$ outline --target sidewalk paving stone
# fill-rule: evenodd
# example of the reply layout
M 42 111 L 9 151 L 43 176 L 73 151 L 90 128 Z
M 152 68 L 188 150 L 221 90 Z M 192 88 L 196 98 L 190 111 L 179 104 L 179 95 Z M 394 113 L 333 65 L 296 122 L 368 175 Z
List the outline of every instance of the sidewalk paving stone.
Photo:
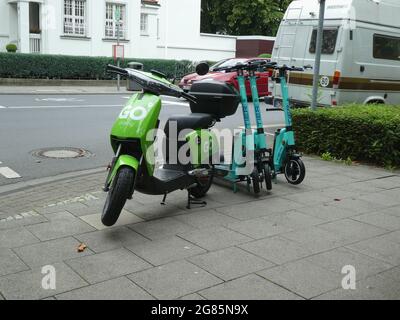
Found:
M 347 218 L 354 216 L 360 215 L 360 213 L 355 212 L 349 209 L 341 208 L 335 206 L 331 203 L 329 204 L 325 203 L 325 204 L 307 207 L 299 208 L 295 210 L 305 214 L 311 216 L 328 221 L 332 221 Z
M 303 297 L 309 299 L 317 296 L 334 289 L 341 287 L 341 282 L 343 275 L 334 273 L 307 261 L 303 259 L 265 270 L 257 272 L 258 275 Z
M 142 243 L 134 244 L 127 246 L 127 249 L 131 251 L 143 259 L 151 263 L 152 265 L 157 266 L 161 265 L 178 260 L 180 260 L 196 255 L 207 252 L 191 243 L 177 237 L 172 237 L 160 240 L 150 241 Z
M 229 281 L 211 288 L 200 291 L 201 295 L 210 300 L 299 300 L 303 298 L 281 287 L 274 284 L 255 274 L 251 274 L 244 277 Z
M 390 264 L 384 262 L 370 257 L 352 250 L 345 248 L 338 248 L 333 250 L 322 253 L 308 257 L 304 260 L 329 270 L 340 275 L 343 267 L 349 265 L 354 266 L 356 273 L 356 279 L 359 280 L 382 272 L 392 268 Z
M 49 221 L 45 217 L 41 215 L 34 211 L 23 211 L 13 214 L 5 214 L 7 213 L 0 214 L 0 230 L 14 229 L 20 227 L 37 224 Z
M 0 248 L 0 276 L 2 276 L 15 273 L 29 269 L 27 265 L 23 263 L 23 261 L 13 252 L 9 249 L 4 248 Z
M 60 205 L 48 205 L 44 207 L 36 208 L 35 211 L 43 215 L 55 213 L 58 213 L 67 211 L 73 214 L 74 212 L 87 209 L 87 207 L 85 204 L 78 202 L 74 203 L 68 203 Z
M 74 290 L 69 292 L 58 295 L 56 297 L 57 300 L 153 300 L 154 298 L 127 278 L 125 277 L 109 280 L 104 282 Z
M 385 273 L 382 273 L 356 282 L 356 290 L 345 290 L 341 288 L 325 293 L 315 298 L 318 300 L 400 300 L 400 282 L 398 279 L 394 279 L 385 275 Z
M 267 261 L 254 255 L 239 248 L 232 247 L 229 248 L 200 255 L 187 259 L 187 260 L 226 281 L 246 275 L 264 269 L 275 266 L 272 262 Z
M 392 194 L 390 191 L 386 191 L 369 195 L 365 195 L 358 198 L 358 199 L 366 201 L 369 203 L 374 203 L 372 204 L 377 205 L 382 208 L 385 207 L 391 207 L 396 205 L 400 205 L 400 200 L 399 196 L 400 192 L 400 188 L 399 190 L 396 190 L 396 194 Z
M 17 254 L 25 263 L 31 267 L 39 266 L 43 266 L 73 258 L 90 255 L 94 253 L 89 249 L 87 249 L 83 252 L 78 252 L 79 242 L 75 239 L 71 237 L 66 238 L 58 239 L 38 243 L 23 247 L 18 248 L 14 250 Z
M 335 201 L 329 202 L 326 204 L 339 208 L 341 208 L 349 210 L 355 213 L 361 214 L 371 212 L 376 210 L 377 209 L 381 209 L 385 207 L 385 205 L 380 205 L 380 204 L 352 198 L 351 199 L 347 198 L 349 199 L 344 199 L 340 201 Z
M 85 223 L 68 212 L 59 212 L 61 213 L 46 214 L 45 217 L 50 221 L 39 224 L 25 227 L 42 241 L 60 238 L 85 232 L 94 231 L 94 228 Z
M 280 236 L 275 236 L 259 240 L 240 245 L 238 247 L 253 254 L 263 258 L 274 263 L 278 265 L 291 261 L 300 259 L 308 256 L 313 253 L 306 247 L 294 241 L 284 238 Z
M 369 256 L 389 263 L 394 266 L 400 265 L 400 242 L 396 242 L 388 236 L 384 235 L 384 236 L 377 237 L 358 242 L 358 243 L 348 245 L 347 247 L 352 250 L 356 251 Z
M 172 217 L 168 217 L 166 218 L 130 225 L 128 227 L 138 233 L 152 240 L 156 240 L 176 235 L 182 233 L 190 232 L 196 229 L 191 226 L 184 223 Z
M 374 213 L 369 213 L 358 216 L 352 217 L 353 220 L 355 220 L 372 225 L 389 230 L 393 231 L 396 230 L 400 230 L 400 215 L 398 216 L 382 213 L 384 212 L 372 212 Z
M 347 242 L 354 242 L 370 238 L 387 233 L 388 231 L 385 229 L 380 228 L 364 223 L 349 219 L 338 220 L 340 221 L 327 222 L 329 223 L 319 225 L 318 228 L 326 230 L 339 235 Z
M 303 213 L 299 211 L 295 210 L 262 217 L 266 220 L 269 221 L 278 226 L 285 227 L 294 230 L 296 230 L 312 226 L 321 224 L 326 222 L 326 220 L 309 215 Z
M 6 276 L 0 278 L 0 291 L 7 300 L 35 300 L 49 297 L 59 293 L 65 292 L 82 287 L 87 285 L 87 283 L 69 267 L 63 263 L 58 263 L 53 265 L 56 271 L 56 290 L 47 290 L 42 288 L 42 282 L 44 275 L 42 272 L 42 267 L 35 268 L 31 270 L 18 273 Z
M 303 206 L 310 206 L 320 204 L 325 202 L 332 201 L 334 198 L 325 194 L 324 195 L 321 191 L 317 190 L 318 191 L 312 191 L 304 192 L 288 195 L 284 195 L 283 198 L 286 199 L 299 203 Z
M 245 203 L 237 205 L 231 206 L 226 206 L 221 208 L 217 208 L 216 211 L 227 215 L 240 220 L 246 220 L 258 218 L 278 213 L 283 212 L 289 211 L 306 205 L 300 205 L 296 202 L 281 198 L 277 197 L 273 197 L 263 201 L 258 200 L 250 203 Z M 251 205 L 251 210 L 248 209 Z
M 305 228 L 301 230 L 296 231 L 283 234 L 281 236 L 287 239 L 297 242 L 302 245 L 308 250 L 314 253 L 317 253 L 331 249 L 338 248 L 348 243 L 344 238 L 344 237 L 338 234 L 313 226 L 314 227 Z
M 122 210 L 117 222 L 112 226 L 113 228 L 121 226 L 124 226 L 137 223 L 143 222 L 143 219 L 142 219 L 135 215 L 125 210 Z M 103 230 L 108 228 L 101 222 L 101 213 L 96 213 L 98 214 L 93 214 L 85 216 L 80 216 L 79 218 L 86 223 L 97 230 Z
M 235 222 L 228 225 L 227 228 L 231 229 L 247 236 L 254 239 L 262 239 L 267 237 L 276 235 L 287 232 L 292 231 L 292 229 L 275 223 L 263 218 L 258 218 L 244 221 Z
M 126 206 L 124 210 L 129 212 L 142 219 L 141 221 L 149 221 L 169 217 L 181 215 L 185 213 L 185 211 L 172 204 L 168 203 L 166 205 L 162 205 L 159 203 L 154 203 L 152 204 L 142 205 L 130 206 Z
M 192 294 L 191 294 L 184 296 L 180 298 L 179 299 L 179 300 L 194 301 L 207 300 L 204 297 L 199 294 L 195 293 L 194 293 Z
M 31 244 L 39 242 L 39 239 L 37 238 L 25 228 L 24 227 L 20 227 L 20 228 L 1 230 L 0 231 L 0 248 L 14 248 L 23 246 L 29 244 Z
M 253 239 L 235 231 L 222 227 L 212 227 L 210 228 L 201 229 L 186 233 L 180 233 L 179 237 L 191 242 L 204 249 L 212 251 L 233 246 L 239 244 L 251 241 Z
M 221 280 L 193 264 L 183 260 L 181 261 L 174 262 L 161 266 L 155 267 L 151 269 L 132 274 L 127 277 L 158 299 L 165 300 L 176 299 L 203 289 L 214 286 L 222 282 Z
M 86 280 L 92 284 L 119 277 L 151 267 L 151 265 L 138 257 L 126 249 L 115 250 L 89 256 L 67 260 L 66 263 Z
M 151 241 L 137 233 L 131 230 L 126 227 L 118 227 L 114 228 L 108 229 L 86 233 L 74 236 L 74 237 L 89 247 L 92 250 L 97 253 L 108 251 L 121 248 L 134 244 L 141 244 L 145 242 Z
M 204 228 L 222 226 L 226 227 L 229 223 L 240 221 L 229 216 L 219 213 L 213 209 L 206 211 L 201 211 L 193 213 L 189 213 L 182 215 L 177 216 L 174 218 L 195 228 Z

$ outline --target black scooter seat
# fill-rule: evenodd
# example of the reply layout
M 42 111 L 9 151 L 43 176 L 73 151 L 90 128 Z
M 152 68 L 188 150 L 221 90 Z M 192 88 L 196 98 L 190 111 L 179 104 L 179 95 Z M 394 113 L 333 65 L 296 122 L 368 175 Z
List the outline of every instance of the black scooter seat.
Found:
M 167 137 L 169 136 L 170 125 L 173 129 L 176 125 L 178 135 L 182 130 L 187 129 L 205 129 L 209 128 L 213 126 L 216 120 L 214 119 L 213 115 L 202 113 L 191 113 L 193 114 L 181 115 L 172 115 L 168 120 L 165 126 L 164 130 Z M 177 124 L 171 124 L 171 122 L 175 122 Z

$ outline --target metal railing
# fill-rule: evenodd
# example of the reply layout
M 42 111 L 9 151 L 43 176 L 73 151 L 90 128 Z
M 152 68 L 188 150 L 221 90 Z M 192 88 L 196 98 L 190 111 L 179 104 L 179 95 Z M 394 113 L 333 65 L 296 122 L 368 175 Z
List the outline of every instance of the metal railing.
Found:
M 39 34 L 32 34 L 32 32 L 29 36 L 30 40 L 30 53 L 40 53 L 41 51 L 41 35 Z

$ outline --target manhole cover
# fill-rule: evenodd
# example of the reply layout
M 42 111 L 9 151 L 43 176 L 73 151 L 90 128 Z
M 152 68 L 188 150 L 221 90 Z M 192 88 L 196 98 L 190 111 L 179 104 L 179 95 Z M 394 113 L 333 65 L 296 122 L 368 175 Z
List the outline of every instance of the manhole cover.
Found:
M 42 158 L 61 159 L 66 159 L 77 158 L 88 157 L 92 155 L 89 151 L 79 148 L 59 147 L 61 148 L 48 148 L 32 151 L 32 155 L 38 157 Z

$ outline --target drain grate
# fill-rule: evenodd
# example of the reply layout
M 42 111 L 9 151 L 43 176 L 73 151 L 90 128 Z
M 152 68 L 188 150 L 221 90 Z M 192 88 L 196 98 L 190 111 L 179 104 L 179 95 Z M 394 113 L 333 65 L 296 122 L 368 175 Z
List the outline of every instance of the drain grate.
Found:
M 59 148 L 45 148 L 32 151 L 31 154 L 36 157 L 50 159 L 70 159 L 88 157 L 92 156 L 92 153 L 89 151 L 81 148 L 61 147 Z

